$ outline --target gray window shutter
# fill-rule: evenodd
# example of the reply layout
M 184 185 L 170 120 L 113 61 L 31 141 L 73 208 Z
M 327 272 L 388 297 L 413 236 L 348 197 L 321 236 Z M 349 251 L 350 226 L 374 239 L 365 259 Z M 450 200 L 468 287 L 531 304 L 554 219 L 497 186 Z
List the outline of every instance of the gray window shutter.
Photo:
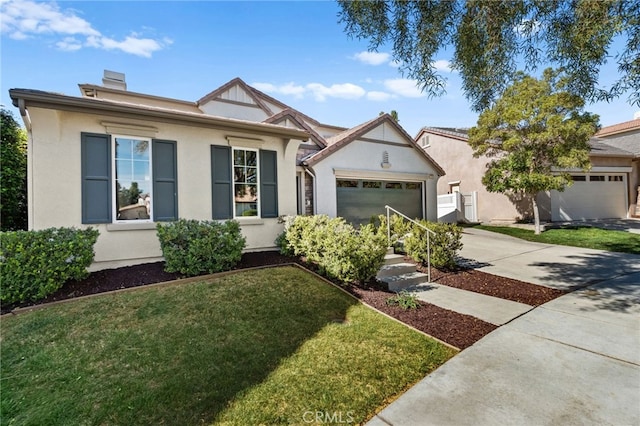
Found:
M 273 218 L 278 217 L 278 202 L 277 179 L 277 151 L 260 150 L 260 194 L 259 192 L 261 211 L 261 217 L 266 218 Z
M 175 141 L 159 140 L 152 140 L 152 153 L 153 197 L 152 201 L 153 205 L 152 211 L 154 221 L 173 221 L 178 219 L 177 178 L 177 153 Z
M 111 136 L 104 134 L 82 133 L 81 134 L 81 166 L 82 224 L 89 224 L 108 223 L 112 222 L 112 191 L 111 168 Z
M 213 219 L 229 219 L 233 218 L 233 203 L 232 198 L 233 190 L 231 158 L 231 148 L 227 146 L 221 146 L 211 145 L 212 189 L 212 215 Z

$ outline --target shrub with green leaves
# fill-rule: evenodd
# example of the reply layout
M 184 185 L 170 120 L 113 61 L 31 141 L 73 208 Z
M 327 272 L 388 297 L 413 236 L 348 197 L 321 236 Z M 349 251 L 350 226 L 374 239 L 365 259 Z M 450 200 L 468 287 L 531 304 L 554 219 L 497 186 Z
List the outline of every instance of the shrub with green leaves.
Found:
M 375 276 L 383 264 L 387 246 L 386 231 L 377 230 L 373 225 L 362 226 L 357 230 L 342 218 L 330 218 L 324 214 L 314 216 L 298 216 L 292 219 L 285 219 L 285 231 L 278 241 L 282 253 L 305 257 L 310 262 L 316 263 L 322 273 L 329 277 L 345 282 L 366 282 Z
M 456 264 L 455 258 L 458 252 L 462 247 L 461 237 L 462 235 L 462 228 L 454 224 L 440 223 L 436 223 L 422 220 L 418 223 L 436 233 L 429 236 L 431 265 L 440 268 L 450 269 L 455 268 Z M 404 239 L 404 246 L 407 253 L 414 261 L 426 264 L 428 256 L 427 233 L 424 229 L 417 225 L 413 224 L 410 234 Z
M 88 276 L 87 268 L 93 262 L 94 256 L 93 247 L 99 235 L 99 231 L 92 228 L 83 229 L 67 228 L 50 228 L 45 230 L 0 232 L 0 300 L 4 303 L 9 304 L 40 300 L 55 292 L 68 280 L 80 280 Z
M 419 301 L 416 296 L 410 293 L 405 290 L 403 290 L 391 297 L 386 300 L 386 304 L 389 306 L 398 306 L 404 310 L 413 309 L 419 309 L 421 305 Z
M 174 222 L 164 223 L 158 223 L 156 228 L 165 262 L 165 271 L 170 272 L 177 272 L 189 276 L 199 275 L 205 273 L 214 273 L 232 269 L 241 258 L 243 250 L 247 241 L 241 233 L 239 222 L 232 220 L 223 222 L 180 219 Z

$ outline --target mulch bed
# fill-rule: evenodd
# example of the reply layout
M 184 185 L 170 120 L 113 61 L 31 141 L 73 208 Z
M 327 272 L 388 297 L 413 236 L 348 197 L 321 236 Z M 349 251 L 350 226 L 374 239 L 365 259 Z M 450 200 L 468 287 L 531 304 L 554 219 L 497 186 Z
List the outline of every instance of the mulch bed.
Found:
M 393 295 L 380 283 L 375 282 L 363 287 L 352 286 L 343 287 L 367 304 L 419 330 L 461 349 L 468 347 L 497 327 L 473 317 L 448 310 L 423 302 L 420 308 L 405 310 L 396 306 L 388 306 L 385 301 Z M 18 307 L 24 307 L 139 286 L 183 278 L 181 274 L 164 272 L 164 262 L 157 262 L 93 272 L 85 280 L 68 282 L 56 292 L 45 299 L 35 303 L 16 306 L 2 306 L 2 314 L 7 313 Z M 565 292 L 490 274 L 475 270 L 441 271 L 432 267 L 432 281 L 441 284 L 537 306 L 561 295 Z M 284 256 L 274 251 L 245 253 L 234 269 L 238 270 L 255 267 L 293 263 L 297 263 L 317 272 L 317 268 L 296 257 Z

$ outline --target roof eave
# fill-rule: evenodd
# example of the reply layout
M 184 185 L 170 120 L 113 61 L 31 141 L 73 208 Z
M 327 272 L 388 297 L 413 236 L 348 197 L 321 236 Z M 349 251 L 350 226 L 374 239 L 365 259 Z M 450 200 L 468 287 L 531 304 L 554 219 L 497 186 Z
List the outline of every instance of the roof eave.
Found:
M 121 116 L 126 115 L 132 118 L 148 119 L 179 124 L 189 123 L 212 128 L 233 131 L 244 131 L 248 133 L 282 137 L 305 141 L 309 139 L 309 134 L 302 130 L 269 124 L 249 122 L 208 115 L 199 115 L 177 111 L 170 111 L 129 104 L 125 105 L 103 100 L 74 97 L 46 92 L 36 92 L 24 89 L 11 89 L 9 94 L 15 107 L 19 107 L 19 99 L 23 99 L 27 107 L 29 106 L 78 112 Z

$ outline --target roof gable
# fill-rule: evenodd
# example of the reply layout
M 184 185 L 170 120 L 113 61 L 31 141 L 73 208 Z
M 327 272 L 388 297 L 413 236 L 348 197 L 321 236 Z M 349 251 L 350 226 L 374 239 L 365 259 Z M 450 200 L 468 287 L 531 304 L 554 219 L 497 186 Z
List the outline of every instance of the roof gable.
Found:
M 277 124 L 281 123 L 286 120 L 290 120 L 299 128 L 307 131 L 310 135 L 310 139 L 321 148 L 325 148 L 327 144 L 324 138 L 315 131 L 312 127 L 308 125 L 305 119 L 306 116 L 291 108 L 287 108 L 279 113 L 272 116 L 263 121 L 264 123 Z
M 198 106 L 206 104 L 212 101 L 233 102 L 255 106 L 256 106 L 263 110 L 268 117 L 274 114 L 270 107 L 253 91 L 256 90 L 248 86 L 241 78 L 235 78 L 231 80 L 203 97 L 196 102 Z
M 354 141 L 362 138 L 375 129 L 383 125 L 390 125 L 394 130 L 398 132 L 408 145 L 412 147 L 431 163 L 433 164 L 439 175 L 444 176 L 445 172 L 436 161 L 420 148 L 412 138 L 389 114 L 383 114 L 374 119 L 352 128 L 326 140 L 328 147 L 306 159 L 305 164 L 312 165 L 331 155 L 342 148 Z

